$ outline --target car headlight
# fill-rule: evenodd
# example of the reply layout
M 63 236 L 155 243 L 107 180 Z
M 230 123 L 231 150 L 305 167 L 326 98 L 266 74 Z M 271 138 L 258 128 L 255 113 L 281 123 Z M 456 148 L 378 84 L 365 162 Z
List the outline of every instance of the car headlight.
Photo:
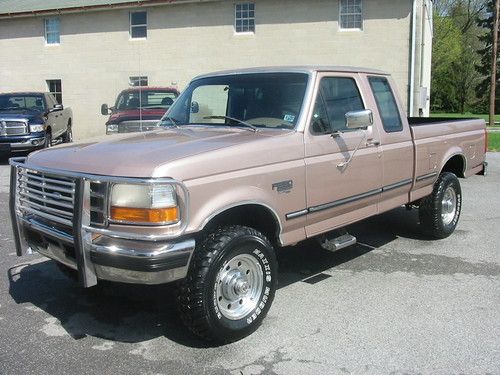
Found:
M 116 124 L 108 124 L 110 125 L 106 125 L 106 134 L 110 134 L 117 133 L 118 131 L 118 125 Z
M 45 125 L 41 124 L 29 124 L 30 132 L 43 132 L 45 129 Z
M 147 184 L 116 184 L 112 186 L 110 208 L 109 216 L 111 221 L 125 223 L 151 225 L 164 225 L 177 223 L 180 217 L 176 191 L 174 185 L 164 184 L 149 185 Z

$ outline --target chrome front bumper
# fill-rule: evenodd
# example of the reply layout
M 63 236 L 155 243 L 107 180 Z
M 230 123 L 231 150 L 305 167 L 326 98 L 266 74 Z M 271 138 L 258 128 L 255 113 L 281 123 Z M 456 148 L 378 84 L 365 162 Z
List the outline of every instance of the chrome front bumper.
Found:
M 19 256 L 37 252 L 78 271 L 80 283 L 86 288 L 97 284 L 98 279 L 129 283 L 146 284 L 160 284 L 175 281 L 186 277 L 191 258 L 195 247 L 195 240 L 190 238 L 161 238 L 155 237 L 131 238 L 129 233 L 120 238 L 120 233 L 104 230 L 100 233 L 90 226 L 90 200 L 85 198 L 89 196 L 89 186 L 85 179 L 77 179 L 75 189 L 75 216 L 73 220 L 73 236 L 31 215 L 27 215 L 19 210 L 16 203 L 17 168 L 22 164 L 11 158 L 10 212 L 17 254 Z

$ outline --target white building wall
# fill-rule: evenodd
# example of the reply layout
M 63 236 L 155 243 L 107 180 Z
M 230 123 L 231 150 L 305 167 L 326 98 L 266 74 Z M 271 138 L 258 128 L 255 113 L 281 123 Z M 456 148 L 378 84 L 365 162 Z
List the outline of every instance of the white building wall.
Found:
M 230 1 L 168 5 L 140 8 L 148 11 L 148 40 L 129 40 L 129 12 L 136 8 L 65 14 L 61 14 L 61 44 L 47 47 L 44 40 L 43 17 L 32 17 L 0 20 L 0 50 L 4 57 L 0 59 L 0 91 L 46 90 L 46 79 L 62 79 L 64 105 L 72 107 L 74 114 L 74 131 L 76 139 L 103 134 L 106 117 L 100 114 L 100 105 L 104 103 L 113 104 L 117 94 L 127 87 L 129 76 L 146 75 L 149 79 L 149 84 L 166 86 L 175 83 L 181 89 L 196 75 L 216 70 L 255 66 L 308 64 L 365 66 L 385 70 L 392 74 L 398 86 L 403 103 L 407 104 L 409 84 L 409 69 L 412 1 L 368 0 L 363 1 L 364 26 L 362 31 L 339 31 L 339 2 L 334 0 L 256 0 L 256 34 L 242 35 L 234 34 L 234 3 Z

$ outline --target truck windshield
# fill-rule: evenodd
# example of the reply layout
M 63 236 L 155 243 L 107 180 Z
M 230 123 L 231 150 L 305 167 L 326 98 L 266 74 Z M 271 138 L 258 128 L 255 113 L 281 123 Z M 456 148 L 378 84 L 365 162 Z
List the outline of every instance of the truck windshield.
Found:
M 42 95 L 33 95 L 11 94 L 2 94 L 0 97 L 0 111 L 5 110 L 28 110 L 41 112 L 45 112 L 46 108 L 44 100 Z
M 308 75 L 304 73 L 255 73 L 253 74 L 237 74 L 204 78 L 193 81 L 181 95 L 163 118 L 160 124 L 166 126 L 175 126 L 191 124 L 212 125 L 227 125 L 242 126 L 241 121 L 259 128 L 271 128 L 294 129 L 296 125 L 300 114 L 308 80 Z
M 177 96 L 177 92 L 173 92 L 154 90 L 150 90 L 147 89 L 143 90 L 125 91 L 120 93 L 117 99 L 115 108 L 118 110 L 124 110 L 144 108 L 145 109 L 149 108 L 152 109 L 154 108 L 167 109 L 171 106 Z

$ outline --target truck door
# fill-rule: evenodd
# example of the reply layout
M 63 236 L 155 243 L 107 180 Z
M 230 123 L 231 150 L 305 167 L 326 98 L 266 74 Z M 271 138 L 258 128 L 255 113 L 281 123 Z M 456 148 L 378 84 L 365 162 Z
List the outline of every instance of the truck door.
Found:
M 383 189 L 379 206 L 379 212 L 386 211 L 408 202 L 408 194 L 412 185 L 413 172 L 414 166 L 414 148 L 409 126 L 407 122 L 406 115 L 403 113 L 397 96 L 392 88 L 395 84 L 386 76 L 368 76 L 367 78 L 373 98 L 376 104 L 378 111 L 374 111 L 374 121 L 380 131 L 380 139 L 383 158 Z
M 382 185 L 382 155 L 378 146 L 379 135 L 377 126 L 369 126 L 365 129 L 350 130 L 346 128 L 345 114 L 350 111 L 369 109 L 361 93 L 368 89 L 360 74 L 322 73 L 317 75 L 314 104 L 304 136 L 305 144 L 307 213 L 306 233 L 308 237 L 339 227 L 377 213 Z M 348 161 L 357 147 L 357 151 L 349 163 Z

